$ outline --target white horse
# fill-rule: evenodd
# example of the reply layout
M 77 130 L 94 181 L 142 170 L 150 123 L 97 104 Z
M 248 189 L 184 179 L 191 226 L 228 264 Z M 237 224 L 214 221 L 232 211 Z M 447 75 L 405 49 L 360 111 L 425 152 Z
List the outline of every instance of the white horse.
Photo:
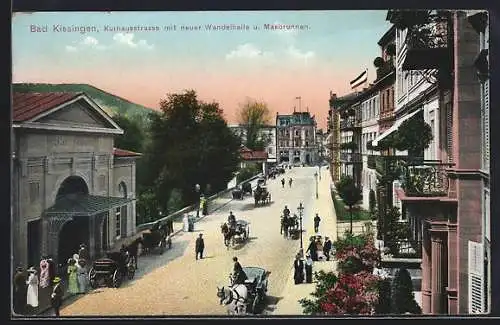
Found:
M 220 304 L 227 306 L 227 313 L 230 315 L 242 315 L 246 314 L 247 305 L 248 291 L 246 286 L 242 284 L 238 284 L 230 287 L 223 287 L 221 288 L 217 287 L 217 295 L 220 299 Z

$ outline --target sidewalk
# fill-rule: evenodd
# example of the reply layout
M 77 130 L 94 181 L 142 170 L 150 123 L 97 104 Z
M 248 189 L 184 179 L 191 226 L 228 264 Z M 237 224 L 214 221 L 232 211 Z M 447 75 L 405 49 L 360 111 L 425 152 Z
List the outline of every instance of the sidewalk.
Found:
M 319 228 L 319 232 L 323 237 L 328 236 L 333 243 L 337 238 L 337 220 L 332 199 L 330 194 L 331 176 L 329 171 L 324 168 L 321 171 L 321 179 L 318 183 L 318 198 L 315 202 L 314 210 L 318 213 L 321 219 Z M 298 301 L 303 298 L 308 298 L 315 288 L 314 278 L 313 283 L 309 284 L 306 283 L 295 285 L 293 277 L 293 268 L 291 268 L 288 281 L 282 295 L 283 299 L 279 301 L 273 313 L 275 315 L 302 315 L 302 308 Z M 313 267 L 313 273 L 322 270 L 326 272 L 336 270 L 336 262 L 331 259 L 330 261 L 314 262 Z M 304 234 L 304 244 L 305 249 L 309 243 L 309 238 L 315 234 L 313 227 L 306 227 Z M 294 261 L 290 261 L 291 266 Z

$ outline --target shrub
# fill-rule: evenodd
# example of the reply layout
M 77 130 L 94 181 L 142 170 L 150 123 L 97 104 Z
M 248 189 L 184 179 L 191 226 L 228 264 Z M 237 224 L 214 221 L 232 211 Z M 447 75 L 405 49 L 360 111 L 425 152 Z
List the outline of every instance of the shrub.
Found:
M 373 234 L 353 235 L 349 233 L 343 238 L 339 239 L 332 244 L 335 249 L 335 258 L 337 259 L 339 272 L 350 274 L 354 274 L 363 271 L 372 272 L 374 265 L 379 261 L 379 253 L 374 244 Z
M 388 279 L 384 279 L 380 281 L 379 280 L 378 287 L 378 300 L 375 309 L 375 313 L 378 314 L 387 314 L 391 313 L 391 281 Z
M 392 43 L 388 45 L 386 49 L 386 54 L 390 56 L 392 56 L 396 55 L 396 47 L 394 43 Z
M 183 208 L 182 192 L 180 189 L 174 188 L 170 193 L 169 198 L 167 204 L 167 215 L 168 215 L 177 211 Z
M 383 58 L 379 57 L 377 57 L 375 58 L 373 63 L 376 68 L 379 68 L 383 66 L 384 62 Z
M 255 165 L 251 165 L 241 169 L 237 175 L 237 183 L 240 183 L 259 174 L 261 171 L 259 167 Z
M 391 312 L 395 314 L 403 314 L 407 312 L 414 314 L 421 314 L 422 312 L 420 307 L 415 300 L 413 290 L 413 286 L 410 274 L 407 269 L 401 268 L 397 272 L 393 280 L 391 289 L 392 293 L 391 297 L 392 303 L 391 308 Z

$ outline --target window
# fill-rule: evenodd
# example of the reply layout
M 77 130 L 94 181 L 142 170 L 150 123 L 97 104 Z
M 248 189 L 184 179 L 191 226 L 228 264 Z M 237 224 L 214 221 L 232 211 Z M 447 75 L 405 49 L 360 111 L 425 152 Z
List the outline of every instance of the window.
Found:
M 115 234 L 116 238 L 120 238 L 121 236 L 121 208 L 119 207 L 115 209 Z
M 38 182 L 30 182 L 29 185 L 29 195 L 30 203 L 35 203 L 39 198 L 40 187 Z
M 309 135 L 309 131 L 307 130 L 305 130 L 305 136 L 308 137 Z
M 299 131 L 297 130 L 295 130 L 295 136 L 299 136 Z

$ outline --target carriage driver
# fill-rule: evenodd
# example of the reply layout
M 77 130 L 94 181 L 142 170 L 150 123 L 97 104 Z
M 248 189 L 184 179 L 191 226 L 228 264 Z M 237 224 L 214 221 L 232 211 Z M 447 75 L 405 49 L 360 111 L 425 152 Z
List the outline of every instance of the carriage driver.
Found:
M 286 218 L 290 216 L 290 211 L 286 205 L 285 206 L 283 212 L 284 217 Z
M 235 216 L 234 216 L 232 211 L 230 211 L 230 213 L 228 217 L 228 223 L 229 227 L 234 229 L 236 226 L 236 220 Z
M 239 284 L 244 284 L 245 282 L 248 278 L 246 274 L 243 270 L 239 262 L 238 261 L 237 257 L 233 257 L 234 264 L 233 271 L 233 277 L 234 285 Z

